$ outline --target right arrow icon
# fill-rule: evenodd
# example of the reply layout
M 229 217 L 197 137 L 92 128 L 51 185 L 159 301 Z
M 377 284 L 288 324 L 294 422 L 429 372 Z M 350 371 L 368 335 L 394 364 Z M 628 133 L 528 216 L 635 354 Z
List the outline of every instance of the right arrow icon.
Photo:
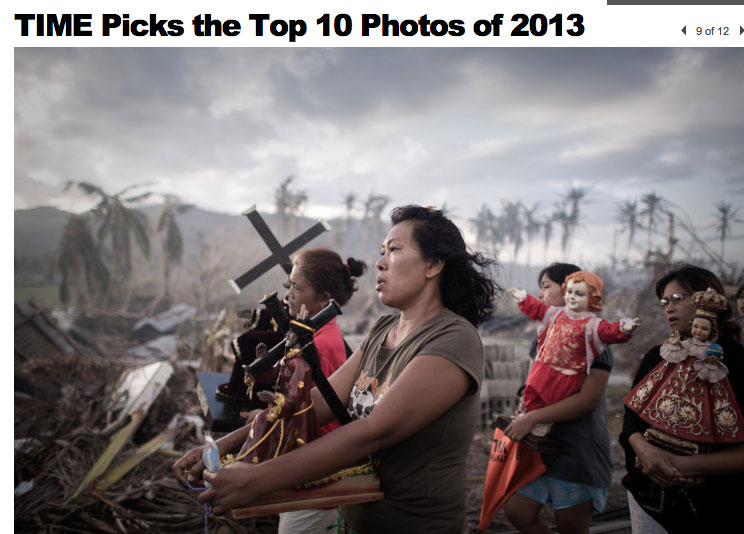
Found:
M 740 35 L 744 34 L 744 27 L 740 26 Z

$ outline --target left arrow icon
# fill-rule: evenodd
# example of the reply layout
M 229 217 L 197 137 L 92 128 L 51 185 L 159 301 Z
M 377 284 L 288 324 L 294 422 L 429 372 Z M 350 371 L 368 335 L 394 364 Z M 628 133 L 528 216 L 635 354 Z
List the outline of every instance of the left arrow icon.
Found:
M 681 31 L 682 31 L 682 33 L 686 35 L 686 27 L 687 26 L 683 27 Z

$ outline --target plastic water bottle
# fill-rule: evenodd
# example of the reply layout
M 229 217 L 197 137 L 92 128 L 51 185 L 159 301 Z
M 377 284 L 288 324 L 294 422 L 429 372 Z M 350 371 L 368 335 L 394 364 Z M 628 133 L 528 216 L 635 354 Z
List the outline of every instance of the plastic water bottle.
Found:
M 220 458 L 219 456 L 218 447 L 215 441 L 209 432 L 205 432 L 205 444 L 203 448 L 203 462 L 208 472 L 213 473 L 219 472 L 221 468 Z M 210 488 L 211 484 L 205 480 L 205 487 Z

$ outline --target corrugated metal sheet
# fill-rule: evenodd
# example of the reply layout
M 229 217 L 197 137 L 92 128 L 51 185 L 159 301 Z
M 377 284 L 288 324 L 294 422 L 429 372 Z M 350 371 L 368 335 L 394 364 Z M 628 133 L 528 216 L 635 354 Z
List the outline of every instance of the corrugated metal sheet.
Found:
M 195 307 L 184 304 L 176 304 L 166 311 L 156 316 L 144 318 L 137 322 L 134 326 L 135 331 L 139 330 L 145 327 L 150 327 L 161 334 L 169 333 L 183 322 L 196 316 L 197 310 Z
M 32 358 L 47 357 L 58 357 L 82 353 L 77 347 L 46 313 L 36 307 L 33 301 L 29 299 L 15 303 L 14 307 L 15 323 L 14 334 L 15 356 L 16 360 L 25 361 Z

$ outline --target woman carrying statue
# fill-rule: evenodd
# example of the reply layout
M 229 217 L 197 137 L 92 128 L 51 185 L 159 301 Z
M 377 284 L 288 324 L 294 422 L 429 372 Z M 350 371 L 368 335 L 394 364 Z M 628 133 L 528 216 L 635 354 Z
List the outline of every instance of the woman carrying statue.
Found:
M 744 431 L 740 407 L 744 401 L 744 349 L 738 342 L 739 327 L 731 319 L 731 310 L 725 299 L 721 282 L 711 271 L 690 265 L 682 265 L 673 269 L 656 283 L 656 292 L 672 333 L 668 342 L 653 348 L 644 356 L 633 383 L 633 389 L 625 399 L 625 413 L 620 441 L 625 451 L 627 474 L 623 481 L 628 493 L 633 531 L 644 533 L 726 531 L 739 520 L 738 509 L 744 477 Z
M 236 463 L 214 475 L 203 474 L 213 486 L 198 497 L 202 501 L 211 501 L 214 513 L 220 514 L 245 505 L 265 493 L 316 480 L 371 456 L 386 496 L 382 501 L 340 507 L 340 514 L 347 527 L 358 533 L 449 533 L 465 531 L 466 460 L 479 415 L 479 389 L 484 370 L 483 347 L 475 327 L 491 315 L 494 295 L 500 288 L 484 271 L 496 262 L 468 251 L 459 229 L 438 209 L 404 205 L 392 211 L 392 227 L 381 247 L 376 290 L 382 303 L 399 311 L 379 319 L 361 345 L 329 381 L 340 398 L 345 400 L 353 421 L 296 450 L 256 465 Z M 332 419 L 331 411 L 316 389 L 311 392 L 318 421 L 324 423 Z M 197 463 L 184 460 L 175 476 L 184 481 L 184 471 Z
M 285 354 L 279 362 L 259 377 L 261 382 L 275 383 L 273 390 L 259 391 L 257 396 L 269 405 L 267 409 L 253 414 L 247 425 L 218 441 L 220 455 L 234 454 L 234 459 L 254 463 L 259 463 L 293 450 L 340 426 L 335 419 L 319 429 L 309 393 L 313 386 L 312 371 L 298 347 L 291 343 L 287 343 Z M 346 304 L 357 289 L 355 278 L 361 276 L 366 269 L 365 263 L 349 257 L 345 264 L 336 252 L 322 248 L 301 250 L 293 257 L 293 267 L 289 277 L 290 286 L 286 298 L 290 318 L 303 318 L 315 315 L 333 299 L 340 305 Z M 328 377 L 346 361 L 345 345 L 335 317 L 312 334 L 322 373 Z M 306 510 L 282 513 L 279 518 L 279 534 L 324 532 L 326 526 L 336 524 L 336 510 Z M 202 446 L 190 451 L 173 466 L 177 474 L 187 468 L 192 479 L 200 479 L 202 469 L 201 456 Z
M 585 376 L 577 392 L 553 404 L 526 413 L 515 419 L 504 433 L 516 442 L 527 436 L 536 425 L 554 423 L 550 435 L 561 442 L 561 451 L 540 454 L 547 469 L 545 473 L 519 490 L 508 499 L 504 507 L 507 518 L 522 533 L 550 533 L 550 526 L 541 517 L 540 512 L 547 503 L 551 503 L 559 532 L 564 533 L 588 532 L 593 514 L 602 511 L 606 505 L 612 474 L 605 390 L 613 364 L 613 355 L 608 347 L 596 356 L 591 364 L 591 372 Z M 540 287 L 539 300 L 547 306 L 561 307 L 565 305 L 562 287 L 569 276 L 581 270 L 576 264 L 554 263 L 542 270 L 538 279 Z M 531 357 L 537 358 L 537 339 L 531 351 Z

